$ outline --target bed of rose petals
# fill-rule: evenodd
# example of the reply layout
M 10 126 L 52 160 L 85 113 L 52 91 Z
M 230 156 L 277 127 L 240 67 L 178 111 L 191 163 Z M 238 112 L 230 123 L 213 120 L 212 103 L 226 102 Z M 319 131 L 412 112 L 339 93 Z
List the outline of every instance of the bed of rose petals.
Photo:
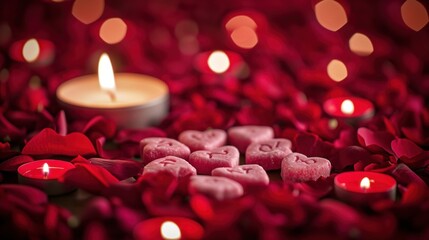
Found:
M 360 1 L 343 2 L 349 16 L 349 23 L 339 32 L 331 32 L 322 28 L 314 18 L 313 1 L 223 1 L 135 1 L 125 4 L 113 1 L 106 1 L 105 18 L 118 15 L 127 19 L 129 31 L 124 41 L 114 46 L 104 45 L 96 33 L 100 23 L 85 25 L 76 20 L 70 13 L 72 1 L 61 3 L 34 0 L 1 2 L 0 73 L 0 221 L 1 239 L 133 239 L 136 224 L 146 219 L 157 216 L 179 216 L 191 218 L 202 224 L 207 239 L 222 239 L 344 238 L 390 239 L 395 238 L 429 239 L 429 108 L 428 53 L 429 31 L 414 32 L 403 24 L 397 10 L 402 1 L 380 1 L 376 3 Z M 241 198 L 219 202 L 201 195 L 188 194 L 187 189 L 188 180 L 178 180 L 168 175 L 160 175 L 150 178 L 140 176 L 143 165 L 139 162 L 139 140 L 148 137 L 176 137 L 186 129 L 204 130 L 208 128 L 227 129 L 233 125 L 269 125 L 275 129 L 275 136 L 291 139 L 294 152 L 330 159 L 333 170 L 329 178 L 307 183 L 284 184 L 279 178 L 280 172 L 270 172 L 271 184 L 264 189 L 249 193 Z M 117 129 L 115 123 L 100 116 L 87 121 L 76 120 L 75 116 L 67 116 L 55 102 L 55 89 L 61 82 L 84 73 L 94 72 L 90 63 L 82 60 L 97 57 L 101 51 L 109 51 L 117 60 L 122 71 L 147 72 L 168 82 L 171 94 L 171 112 L 159 126 L 143 129 Z M 20 165 L 38 159 L 59 159 L 72 162 L 77 167 L 66 174 L 62 180 L 94 195 L 80 216 L 74 216 L 66 209 L 51 203 L 44 193 L 33 188 L 16 184 L 16 170 Z M 393 176 L 398 183 L 398 200 L 374 202 L 365 207 L 353 207 L 339 201 L 333 191 L 333 179 L 337 173 L 354 170 L 381 172 Z M 197 41 L 199 51 L 219 49 L 231 50 L 240 53 L 246 64 L 240 71 L 219 76 L 200 72 L 194 68 L 195 54 L 181 53 L 178 43 L 186 32 L 178 35 L 176 25 L 181 20 L 193 20 L 198 26 Z M 370 99 L 377 107 L 373 119 L 351 126 L 342 121 L 329 118 L 320 107 L 326 98 L 350 94 Z M 242 9 L 258 10 L 258 43 L 252 50 L 241 49 L 228 40 L 220 23 L 227 14 Z M 56 47 L 55 61 L 47 66 L 16 62 L 9 55 L 9 48 L 14 41 L 31 37 L 50 39 Z M 375 52 L 369 57 L 355 56 L 347 47 L 348 38 L 356 31 L 371 34 Z M 342 58 L 349 68 L 349 76 L 344 82 L 334 83 L 326 74 L 325 64 L 332 58 Z

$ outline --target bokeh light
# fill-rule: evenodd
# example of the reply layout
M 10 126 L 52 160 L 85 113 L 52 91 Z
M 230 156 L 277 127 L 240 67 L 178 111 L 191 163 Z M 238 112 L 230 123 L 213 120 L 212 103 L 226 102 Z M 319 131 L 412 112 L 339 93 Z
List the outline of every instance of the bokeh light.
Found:
M 126 35 L 127 31 L 127 26 L 125 22 L 120 18 L 111 18 L 104 21 L 100 28 L 99 35 L 101 39 L 105 42 L 109 44 L 114 44 L 118 43 L 122 41 Z
M 351 51 L 358 55 L 363 56 L 367 56 L 371 54 L 374 50 L 373 45 L 370 39 L 365 35 L 361 33 L 355 33 L 349 40 L 349 47 Z
M 211 70 L 216 73 L 220 73 L 218 74 L 225 72 L 230 66 L 230 61 L 226 53 L 222 51 L 215 51 L 211 53 L 208 59 L 208 65 Z
M 22 54 L 24 58 L 27 62 L 34 62 L 38 57 L 40 53 L 40 48 L 39 44 L 36 39 L 32 38 L 25 42 L 25 43 L 22 50 Z
M 332 59 L 327 66 L 327 73 L 329 77 L 333 80 L 337 82 L 339 82 L 345 79 L 348 75 L 347 67 L 346 66 L 342 61 L 336 59 Z
M 72 15 L 78 19 L 80 21 L 85 24 L 89 24 L 95 21 L 101 17 L 103 13 L 105 4 L 104 0 L 76 0 L 73 4 L 72 11 Z
M 246 49 L 250 49 L 254 47 L 258 42 L 258 37 L 255 31 L 251 28 L 246 26 L 242 26 L 233 30 L 231 34 L 231 38 L 235 44 L 239 47 Z
M 402 18 L 404 22 L 407 26 L 415 31 L 419 31 L 420 30 L 427 24 L 429 20 L 428 13 L 424 5 L 419 2 L 420 1 L 414 0 L 406 0 L 401 7 L 401 12 Z
M 319 2 L 315 6 L 315 13 L 317 21 L 325 28 L 329 30 L 334 32 L 338 30 L 346 24 L 348 20 L 345 10 L 341 4 L 333 0 L 324 0 Z
M 244 15 L 239 15 L 233 17 L 227 22 L 225 26 L 228 31 L 233 31 L 238 28 L 243 27 L 248 27 L 254 30 L 257 28 L 257 24 L 256 23 L 253 19 L 248 16 Z

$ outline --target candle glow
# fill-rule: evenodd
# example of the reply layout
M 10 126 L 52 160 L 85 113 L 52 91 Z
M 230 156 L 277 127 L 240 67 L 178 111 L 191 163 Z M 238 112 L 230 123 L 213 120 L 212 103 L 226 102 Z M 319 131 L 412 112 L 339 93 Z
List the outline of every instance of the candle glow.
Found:
M 230 61 L 228 57 L 225 52 L 221 51 L 215 51 L 211 53 L 208 59 L 208 64 L 210 69 L 214 72 L 220 74 L 220 73 L 224 73 L 230 66 Z
M 174 239 L 180 239 L 181 237 L 181 233 L 180 229 L 177 224 L 171 221 L 165 221 L 161 226 L 161 234 L 164 240 L 165 239 L 171 240 Z
M 98 76 L 99 82 L 101 89 L 107 91 L 113 102 L 115 99 L 115 93 L 116 87 L 114 74 L 111 62 L 109 56 L 105 53 L 103 53 L 100 58 L 99 60 L 98 69 Z
M 46 163 L 44 163 L 42 169 L 43 174 L 44 178 L 48 178 L 47 177 L 49 174 L 49 165 Z
M 38 57 L 40 53 L 40 48 L 39 44 L 36 39 L 32 38 L 25 42 L 24 47 L 23 45 L 22 53 L 24 58 L 27 62 L 31 62 L 35 61 Z
M 352 101 L 348 99 L 344 100 L 341 104 L 341 111 L 342 113 L 350 115 L 354 113 L 354 105 Z
M 365 177 L 361 180 L 360 184 L 360 188 L 366 190 L 370 188 L 370 181 L 368 177 Z

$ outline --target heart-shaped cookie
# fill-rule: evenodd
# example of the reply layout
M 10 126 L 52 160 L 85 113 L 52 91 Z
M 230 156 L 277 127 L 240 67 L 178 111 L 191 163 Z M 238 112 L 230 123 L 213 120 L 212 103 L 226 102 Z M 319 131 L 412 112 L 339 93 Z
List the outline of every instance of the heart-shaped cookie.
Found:
M 185 159 L 188 159 L 190 153 L 190 149 L 185 145 L 176 140 L 168 138 L 150 137 L 152 138 L 146 138 L 140 141 L 140 152 L 143 163 L 145 165 L 154 160 L 157 159 L 168 156 L 174 156 Z
M 189 162 L 196 168 L 199 174 L 210 174 L 213 169 L 220 167 L 229 167 L 238 166 L 239 162 L 240 155 L 238 150 L 233 146 L 224 146 L 211 150 L 204 150 L 196 151 L 190 154 L 189 158 Z
M 181 142 L 189 147 L 191 151 L 204 150 L 211 150 L 222 146 L 226 144 L 227 136 L 226 132 L 224 130 L 216 129 L 210 129 L 205 131 L 187 130 L 181 133 L 178 138 L 180 142 Z
M 283 159 L 281 167 L 281 174 L 283 181 L 301 182 L 310 181 L 315 181 L 322 177 L 329 177 L 331 169 L 331 165 L 330 161 L 324 158 L 318 157 L 308 157 L 302 154 L 298 153 L 290 153 Z
M 289 154 L 292 153 L 291 148 L 291 142 L 287 139 L 282 139 L 273 139 L 256 142 L 250 144 L 246 151 L 245 160 L 246 158 L 246 164 L 257 164 L 261 166 L 266 170 L 280 169 L 282 160 Z
M 243 195 L 243 189 L 241 185 L 237 182 L 233 180 L 224 177 L 214 176 L 192 176 L 190 180 L 191 180 L 188 187 L 191 194 L 199 193 L 213 198 L 220 201 L 228 199 L 232 199 Z
M 272 128 L 267 126 L 252 126 L 239 126 L 233 127 L 228 130 L 228 139 L 231 144 L 238 148 L 239 151 L 243 153 L 245 152 L 247 147 L 253 142 L 258 142 L 271 139 L 274 137 L 274 132 Z
M 162 172 L 167 172 L 180 179 L 196 175 L 196 169 L 190 164 L 185 160 L 177 157 L 171 156 L 166 157 L 162 158 L 152 161 L 145 166 L 143 170 L 142 176 L 149 175 L 155 175 Z
M 228 178 L 236 181 L 241 184 L 246 191 L 252 188 L 265 186 L 269 184 L 269 178 L 265 170 L 260 166 L 256 164 L 248 164 L 246 165 L 241 165 L 233 167 L 225 167 L 217 168 L 212 171 L 212 176 L 220 176 Z

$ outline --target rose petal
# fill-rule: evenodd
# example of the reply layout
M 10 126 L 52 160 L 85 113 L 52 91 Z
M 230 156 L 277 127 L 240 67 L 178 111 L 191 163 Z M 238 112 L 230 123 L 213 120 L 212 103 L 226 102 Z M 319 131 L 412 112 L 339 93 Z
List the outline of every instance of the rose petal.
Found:
M 75 168 L 68 171 L 60 178 L 60 181 L 65 183 L 95 194 L 102 194 L 105 190 L 107 188 L 113 184 L 114 184 L 120 181 L 104 168 L 98 166 L 87 164 L 77 164 Z
M 65 113 L 62 109 L 58 114 L 57 118 L 56 119 L 56 125 L 57 129 L 56 129 L 59 135 L 66 136 L 67 134 L 67 122 Z
M 31 187 L 29 186 L 14 184 L 4 184 L 0 185 L 0 196 L 2 192 L 8 194 L 8 197 L 11 197 L 22 200 L 31 207 L 31 206 L 35 207 L 33 206 L 43 205 L 48 203 L 48 199 L 46 194 L 42 191 L 36 188 Z
M 132 142 L 139 143 L 142 139 L 150 137 L 166 137 L 166 133 L 160 129 L 156 128 L 146 128 L 144 129 L 124 129 L 119 131 L 115 139 L 116 141 L 120 143 L 127 142 Z
M 102 116 L 97 116 L 88 121 L 88 122 L 82 131 L 85 135 L 91 136 L 94 134 L 98 133 L 107 138 L 109 138 L 113 137 L 116 131 L 116 126 L 115 122 Z
M 116 177 L 117 179 L 122 180 L 135 176 L 140 172 L 142 168 L 142 164 L 138 162 L 130 160 L 116 160 L 110 159 L 96 158 L 92 158 L 88 160 L 93 164 L 104 168 L 109 171 L 112 175 Z
M 24 164 L 25 163 L 33 161 L 33 158 L 29 156 L 25 155 L 21 155 L 14 157 L 0 163 L 0 171 L 16 171 L 20 165 Z
M 391 147 L 391 141 L 394 140 L 394 136 L 391 134 L 387 132 L 380 132 L 382 131 L 374 132 L 367 128 L 362 127 L 357 130 L 359 143 L 363 146 L 374 152 L 378 152 L 382 149 L 389 153 L 393 153 Z
M 409 158 L 413 158 L 423 153 L 423 149 L 419 147 L 413 142 L 407 139 L 398 139 L 400 138 L 393 140 L 391 143 L 391 147 L 393 151 L 398 158 L 404 158 L 402 157 Z
M 24 147 L 21 154 L 34 155 L 62 155 L 67 156 L 88 155 L 92 155 L 97 154 L 92 144 L 86 136 L 81 133 L 76 132 L 63 136 L 57 134 L 54 130 L 49 128 L 46 128 L 41 131 L 28 142 Z

